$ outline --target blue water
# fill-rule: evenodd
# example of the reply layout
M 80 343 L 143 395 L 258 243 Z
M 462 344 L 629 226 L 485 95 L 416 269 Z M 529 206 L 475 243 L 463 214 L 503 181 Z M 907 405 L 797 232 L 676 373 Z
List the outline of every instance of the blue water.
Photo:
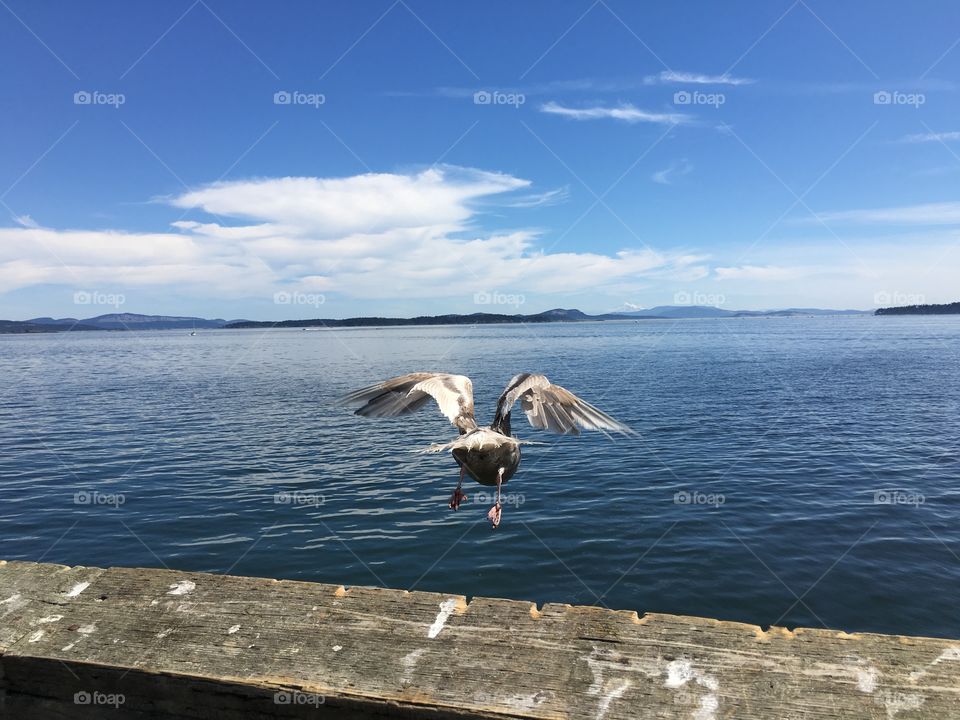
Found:
M 318 330 L 85 333 L 0 338 L 0 557 L 72 564 L 161 567 L 560 602 L 715 617 L 755 623 L 960 637 L 960 494 L 958 484 L 960 317 L 831 317 L 520 326 Z M 450 456 L 418 456 L 410 450 L 453 437 L 453 430 L 433 408 L 406 420 L 366 420 L 332 404 L 335 396 L 382 378 L 427 368 L 471 375 L 479 418 L 488 423 L 503 383 L 518 370 L 539 371 L 636 428 L 640 438 L 610 442 L 601 435 L 558 438 L 532 431 L 517 412 L 515 433 L 550 444 L 527 448 L 499 529 L 492 531 L 484 517 L 489 504 L 468 502 L 455 514 L 445 506 L 458 472 Z

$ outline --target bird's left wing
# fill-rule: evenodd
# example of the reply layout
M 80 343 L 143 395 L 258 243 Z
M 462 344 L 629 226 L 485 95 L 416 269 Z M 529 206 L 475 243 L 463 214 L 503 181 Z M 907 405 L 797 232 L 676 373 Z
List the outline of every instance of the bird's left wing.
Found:
M 557 433 L 579 435 L 580 429 L 627 434 L 637 434 L 632 429 L 560 386 L 552 384 L 544 375 L 523 373 L 513 377 L 504 390 L 498 402 L 493 427 L 506 434 L 510 433 L 510 413 L 513 405 L 518 401 L 532 427 Z
M 463 433 L 476 428 L 473 404 L 472 383 L 468 377 L 443 373 L 417 372 L 389 379 L 355 391 L 340 399 L 343 404 L 363 403 L 355 412 L 359 415 L 367 417 L 392 417 L 410 413 L 419 409 L 431 398 L 435 400 L 441 412 Z

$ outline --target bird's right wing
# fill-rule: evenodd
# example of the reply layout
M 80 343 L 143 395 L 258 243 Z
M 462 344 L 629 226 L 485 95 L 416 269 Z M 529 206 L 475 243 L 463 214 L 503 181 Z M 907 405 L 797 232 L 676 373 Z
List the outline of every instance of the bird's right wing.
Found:
M 552 384 L 544 375 L 524 373 L 513 377 L 504 390 L 498 402 L 493 427 L 506 434 L 510 434 L 510 415 L 513 405 L 518 401 L 532 427 L 562 434 L 579 434 L 580 429 L 604 432 L 611 431 L 629 435 L 636 434 L 631 428 L 584 401 L 563 387 Z
M 341 398 L 341 404 L 363 403 L 354 413 L 366 417 L 392 417 L 407 414 L 418 410 L 432 397 L 436 402 L 441 412 L 463 433 L 476 428 L 473 403 L 472 384 L 469 377 L 442 373 L 418 372 L 397 377 L 357 390 Z

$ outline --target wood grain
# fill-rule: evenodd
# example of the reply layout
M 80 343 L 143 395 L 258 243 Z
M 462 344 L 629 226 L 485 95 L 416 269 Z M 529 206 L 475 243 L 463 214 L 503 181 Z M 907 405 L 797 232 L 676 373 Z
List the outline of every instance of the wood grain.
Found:
M 435 718 L 590 718 L 594 720 L 764 718 L 875 718 L 879 720 L 960 717 L 960 641 L 805 629 L 793 631 L 706 619 L 550 604 L 539 609 L 526 602 L 403 591 L 148 569 L 67 567 L 58 565 L 0 561 L 0 716 L 12 718 Z

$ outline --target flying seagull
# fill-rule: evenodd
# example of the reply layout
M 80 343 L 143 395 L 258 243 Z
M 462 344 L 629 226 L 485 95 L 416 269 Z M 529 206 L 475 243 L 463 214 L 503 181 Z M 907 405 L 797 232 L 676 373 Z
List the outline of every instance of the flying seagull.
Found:
M 475 418 L 471 379 L 465 376 L 442 373 L 416 372 L 386 380 L 350 393 L 340 400 L 345 404 L 361 404 L 355 414 L 366 417 L 395 417 L 416 411 L 434 399 L 442 412 L 459 431 L 459 437 L 447 443 L 433 445 L 422 452 L 441 452 L 449 450 L 460 468 L 459 482 L 448 504 L 455 512 L 467 497 L 461 489 L 465 474 L 484 486 L 496 486 L 496 501 L 487 516 L 495 529 L 501 518 L 501 486 L 515 474 L 521 459 L 520 445 L 537 443 L 516 439 L 511 433 L 511 411 L 518 399 L 531 427 L 561 434 L 580 435 L 580 429 L 627 434 L 636 434 L 631 429 L 562 387 L 551 383 L 544 375 L 524 373 L 512 377 L 499 399 L 493 421 L 488 428 L 479 426 Z

